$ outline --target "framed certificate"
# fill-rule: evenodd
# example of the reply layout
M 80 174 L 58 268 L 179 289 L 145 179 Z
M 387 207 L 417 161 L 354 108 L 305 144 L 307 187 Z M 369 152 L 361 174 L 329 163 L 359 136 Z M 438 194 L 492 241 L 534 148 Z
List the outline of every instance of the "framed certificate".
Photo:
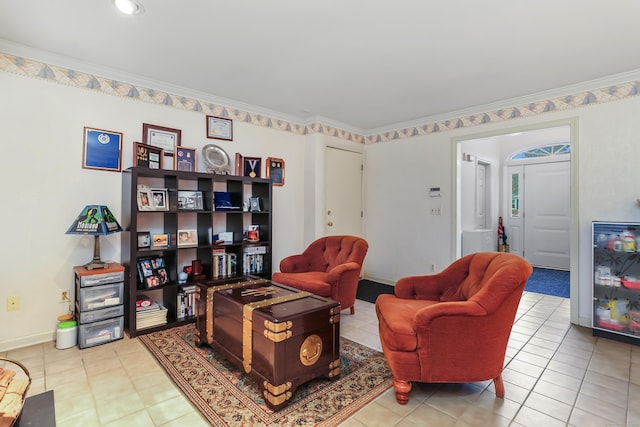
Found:
M 175 147 L 181 145 L 181 130 L 164 127 L 143 123 L 143 143 L 146 144 L 163 149 L 165 155 L 173 156 Z
M 207 138 L 227 140 L 233 140 L 233 123 L 231 119 L 224 118 L 212 116 L 207 116 Z

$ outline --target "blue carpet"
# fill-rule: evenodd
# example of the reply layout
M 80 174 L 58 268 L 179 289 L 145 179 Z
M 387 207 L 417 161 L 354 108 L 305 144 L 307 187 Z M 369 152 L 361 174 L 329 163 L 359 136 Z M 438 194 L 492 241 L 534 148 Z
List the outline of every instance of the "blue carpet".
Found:
M 526 284 L 525 291 L 568 298 L 570 297 L 570 271 L 549 269 L 534 267 L 533 272 Z

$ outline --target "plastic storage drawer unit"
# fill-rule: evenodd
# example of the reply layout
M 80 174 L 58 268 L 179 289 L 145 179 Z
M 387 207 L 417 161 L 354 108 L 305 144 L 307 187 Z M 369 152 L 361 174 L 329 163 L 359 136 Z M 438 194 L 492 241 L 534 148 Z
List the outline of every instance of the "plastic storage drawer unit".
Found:
M 83 312 L 79 312 L 79 323 L 82 324 L 90 323 L 112 318 L 124 315 L 124 309 L 123 305 L 118 305 L 118 306 Z
M 79 326 L 79 346 L 81 349 L 102 344 L 119 339 L 123 338 L 123 317 L 119 317 L 117 318 L 111 319 Z
M 79 288 L 76 289 L 77 295 L 79 295 L 79 305 L 80 311 L 94 310 L 96 309 L 123 304 L 123 295 L 124 285 L 122 282 L 112 284 L 89 287 Z

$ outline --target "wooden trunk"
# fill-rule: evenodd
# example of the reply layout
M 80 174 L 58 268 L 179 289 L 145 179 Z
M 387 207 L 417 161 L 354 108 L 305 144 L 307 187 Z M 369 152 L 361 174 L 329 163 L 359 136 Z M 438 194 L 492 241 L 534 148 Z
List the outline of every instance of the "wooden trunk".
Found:
M 234 364 L 258 381 L 267 404 L 271 409 L 278 410 L 286 406 L 298 386 L 321 375 L 333 380 L 340 375 L 339 336 L 340 306 L 338 302 L 261 279 L 250 278 L 242 281 L 212 282 L 199 284 L 197 294 L 196 345 L 208 344 Z

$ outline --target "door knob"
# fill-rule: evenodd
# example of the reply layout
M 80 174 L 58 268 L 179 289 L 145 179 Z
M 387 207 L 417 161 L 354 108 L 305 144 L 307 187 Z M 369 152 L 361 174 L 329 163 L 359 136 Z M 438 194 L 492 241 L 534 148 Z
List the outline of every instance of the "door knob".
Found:
M 326 224 L 330 227 L 333 226 L 333 222 L 330 221 Z

